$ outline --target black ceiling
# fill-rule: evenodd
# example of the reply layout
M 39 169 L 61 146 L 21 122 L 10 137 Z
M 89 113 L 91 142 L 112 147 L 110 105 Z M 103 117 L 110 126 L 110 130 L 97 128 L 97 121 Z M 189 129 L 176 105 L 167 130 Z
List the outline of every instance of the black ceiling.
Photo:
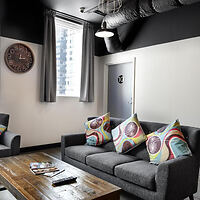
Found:
M 70 15 L 75 16 L 82 19 L 95 23 L 100 23 L 103 17 L 101 15 L 94 13 L 80 13 L 80 10 L 79 12 L 80 7 L 85 7 L 86 9 L 86 10 L 94 7 L 97 6 L 98 2 L 98 0 L 40 0 L 41 2 L 45 7 L 53 9 L 60 12 L 66 13 Z

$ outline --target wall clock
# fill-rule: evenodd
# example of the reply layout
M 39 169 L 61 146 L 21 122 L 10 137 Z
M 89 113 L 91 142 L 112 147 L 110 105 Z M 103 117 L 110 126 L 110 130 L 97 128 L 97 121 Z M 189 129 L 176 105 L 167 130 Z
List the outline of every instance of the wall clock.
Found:
M 16 73 L 23 73 L 29 71 L 32 67 L 34 63 L 34 56 L 32 51 L 29 47 L 24 44 L 20 43 L 15 43 L 8 47 L 6 51 L 4 56 L 5 60 L 5 62 L 8 68 L 12 71 Z

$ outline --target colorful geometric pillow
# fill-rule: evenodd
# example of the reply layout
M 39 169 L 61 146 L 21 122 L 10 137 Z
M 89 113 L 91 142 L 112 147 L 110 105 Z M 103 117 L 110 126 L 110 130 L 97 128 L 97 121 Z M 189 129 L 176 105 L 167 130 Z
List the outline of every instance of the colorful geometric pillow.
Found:
M 114 129 L 112 131 L 113 140 L 115 147 L 117 153 L 125 153 L 129 151 L 137 146 L 147 140 L 147 138 L 141 127 L 141 126 L 137 118 L 137 114 L 135 114 L 133 115 L 125 121 L 119 125 Z
M 0 135 L 1 135 L 6 131 L 7 127 L 5 126 L 0 124 Z
M 86 140 L 88 145 L 94 146 L 98 146 L 106 143 L 110 141 L 111 140 L 111 136 L 110 117 L 110 113 L 108 113 L 104 115 L 92 120 L 85 123 L 86 133 Z
M 175 121 L 167 126 L 163 127 L 156 131 L 148 135 L 147 134 L 148 139 L 146 143 L 148 153 L 149 153 L 150 158 L 150 162 L 154 164 L 158 164 L 167 160 L 169 160 L 185 155 L 191 155 L 191 152 L 189 148 L 181 130 L 180 124 L 178 120 Z

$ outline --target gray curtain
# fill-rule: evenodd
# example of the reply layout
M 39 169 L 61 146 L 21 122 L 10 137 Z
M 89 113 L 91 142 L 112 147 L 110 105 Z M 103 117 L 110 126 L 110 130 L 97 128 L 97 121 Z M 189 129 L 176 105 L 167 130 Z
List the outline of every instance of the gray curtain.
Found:
M 93 102 L 94 100 L 94 30 L 92 25 L 86 22 L 83 25 L 83 37 L 82 56 L 82 63 L 81 82 L 80 101 L 81 102 Z
M 43 102 L 55 102 L 56 100 L 56 43 L 55 22 L 55 13 L 52 11 L 47 11 L 45 12 L 44 31 L 44 37 L 42 65 L 41 68 L 41 76 L 40 97 L 40 101 Z

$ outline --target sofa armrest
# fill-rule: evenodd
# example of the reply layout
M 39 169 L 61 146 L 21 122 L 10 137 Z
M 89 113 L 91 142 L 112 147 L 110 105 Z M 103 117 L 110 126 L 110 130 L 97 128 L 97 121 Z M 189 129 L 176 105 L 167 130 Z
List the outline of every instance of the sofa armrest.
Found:
M 64 152 L 66 147 L 70 146 L 79 145 L 84 145 L 86 142 L 86 137 L 85 133 L 75 133 L 73 134 L 62 135 L 61 138 L 61 151 L 62 161 L 64 157 Z
M 15 133 L 8 131 L 6 131 L 1 137 L 1 143 L 6 146 L 10 148 L 11 150 L 11 155 L 16 155 L 20 153 L 20 144 L 21 136 Z
M 171 200 L 176 199 L 183 199 L 190 195 L 194 194 L 197 191 L 198 181 L 199 166 L 198 161 L 195 156 L 183 156 L 178 158 L 161 163 L 158 167 L 157 173 L 155 178 L 156 180 L 156 185 L 158 193 L 161 198 L 159 199 L 164 199 L 164 195 L 166 200 L 169 199 Z

